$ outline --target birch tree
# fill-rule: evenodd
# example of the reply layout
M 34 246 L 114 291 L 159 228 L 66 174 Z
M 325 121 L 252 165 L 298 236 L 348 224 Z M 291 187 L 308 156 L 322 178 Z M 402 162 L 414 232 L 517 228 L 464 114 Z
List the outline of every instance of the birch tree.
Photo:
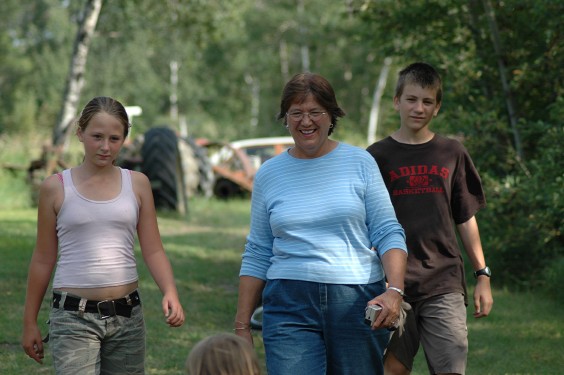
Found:
M 71 127 L 71 122 L 75 118 L 80 95 L 84 82 L 85 67 L 87 58 L 90 41 L 94 32 L 101 9 L 102 4 L 102 0 L 88 0 L 85 5 L 74 44 L 69 73 L 66 84 L 63 103 L 56 125 L 53 132 L 53 146 L 58 147 L 63 146 L 67 139 L 68 132 Z

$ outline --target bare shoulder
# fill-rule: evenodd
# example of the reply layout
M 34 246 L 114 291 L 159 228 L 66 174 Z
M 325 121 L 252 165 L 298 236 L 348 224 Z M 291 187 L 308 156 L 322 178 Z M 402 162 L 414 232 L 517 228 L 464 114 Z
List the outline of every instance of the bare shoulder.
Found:
M 144 173 L 136 171 L 131 171 L 131 175 L 132 181 L 134 187 L 146 187 L 146 185 L 147 185 L 151 186 L 148 178 Z
M 142 203 L 146 199 L 152 199 L 152 194 L 151 185 L 149 180 L 147 176 L 141 172 L 135 171 L 131 171 L 131 175 L 132 185 L 134 191 L 139 200 L 139 203 Z
M 48 177 L 42 182 L 40 186 L 39 197 L 39 206 L 44 208 L 51 207 L 57 213 L 64 199 L 64 188 L 62 179 L 59 175 L 55 174 Z
M 48 177 L 41 183 L 40 188 L 40 193 L 47 196 L 54 195 L 59 193 L 63 193 L 63 183 L 62 178 L 55 174 Z

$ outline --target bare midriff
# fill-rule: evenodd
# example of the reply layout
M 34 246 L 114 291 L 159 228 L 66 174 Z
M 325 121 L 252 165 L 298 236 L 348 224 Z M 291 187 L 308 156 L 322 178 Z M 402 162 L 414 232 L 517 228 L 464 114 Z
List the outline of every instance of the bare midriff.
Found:
M 122 298 L 127 295 L 134 291 L 138 286 L 138 282 L 136 281 L 131 283 L 117 286 L 106 287 L 90 288 L 60 288 L 54 289 L 55 291 L 64 292 L 90 300 L 102 301 L 107 300 L 113 300 L 117 299 Z

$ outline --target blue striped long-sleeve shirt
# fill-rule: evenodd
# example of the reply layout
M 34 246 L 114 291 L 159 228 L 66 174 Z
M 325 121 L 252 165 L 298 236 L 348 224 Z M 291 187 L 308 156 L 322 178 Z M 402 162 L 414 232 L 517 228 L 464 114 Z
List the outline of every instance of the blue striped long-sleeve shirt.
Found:
M 371 155 L 363 149 L 342 143 L 329 153 L 316 159 L 297 159 L 285 152 L 266 162 L 256 174 L 253 187 L 250 230 L 245 247 L 240 275 L 251 276 L 263 279 L 288 279 L 337 284 L 367 284 L 383 279 L 384 273 L 379 257 L 390 249 L 397 248 L 407 251 L 404 232 L 397 220 L 387 191 L 376 163 Z

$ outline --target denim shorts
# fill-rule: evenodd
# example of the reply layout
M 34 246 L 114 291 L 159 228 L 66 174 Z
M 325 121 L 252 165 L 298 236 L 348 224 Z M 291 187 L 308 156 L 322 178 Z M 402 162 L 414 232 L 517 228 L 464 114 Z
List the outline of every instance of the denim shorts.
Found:
M 381 281 L 366 285 L 340 285 L 291 280 L 268 280 L 263 293 L 263 335 L 268 375 L 368 375 L 383 374 L 383 353 L 389 338 L 389 330 L 371 330 L 370 326 L 364 323 L 364 315 L 367 302 L 385 291 L 385 282 Z
M 145 346 L 145 330 L 143 314 L 141 304 L 134 307 L 130 318 L 117 315 L 106 319 L 100 319 L 99 313 L 85 313 L 80 317 L 78 311 L 67 311 L 62 308 L 52 308 L 49 317 L 49 344 L 52 354 L 55 370 L 57 375 L 140 374 L 144 374 Z M 64 304 L 65 296 L 63 292 L 60 307 Z
M 463 295 L 459 293 L 449 293 L 428 298 L 424 300 L 411 303 L 412 309 L 408 311 L 403 335 L 399 338 L 397 331 L 392 336 L 388 349 L 407 369 L 412 370 L 414 359 L 418 351 L 420 343 L 423 347 L 430 373 L 451 373 L 464 374 L 467 360 L 468 347 L 466 317 L 466 308 Z

